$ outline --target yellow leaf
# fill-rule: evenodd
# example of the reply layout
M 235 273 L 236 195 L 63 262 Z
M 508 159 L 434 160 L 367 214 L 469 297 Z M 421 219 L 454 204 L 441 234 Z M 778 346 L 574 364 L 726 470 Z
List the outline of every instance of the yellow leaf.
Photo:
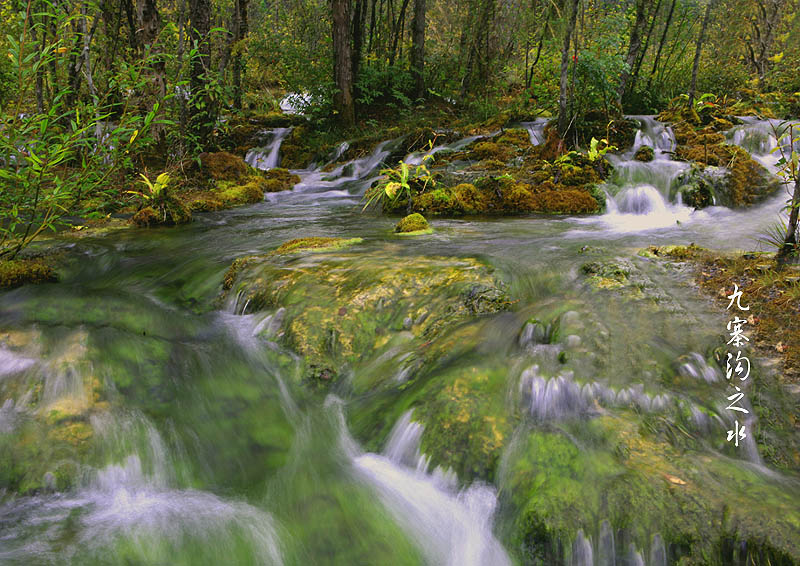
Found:
M 129 145 L 133 143 L 133 141 L 137 138 L 139 131 L 137 128 L 133 133 L 129 141 Z
M 675 476 L 668 474 L 664 474 L 664 475 L 669 482 L 674 484 L 677 485 L 687 485 L 687 482 Z
M 780 63 L 784 56 L 784 52 L 780 52 L 769 58 L 768 60 L 773 63 Z
M 394 182 L 390 182 L 385 186 L 384 191 L 387 197 L 391 199 L 394 199 L 398 191 L 401 187 L 400 183 Z

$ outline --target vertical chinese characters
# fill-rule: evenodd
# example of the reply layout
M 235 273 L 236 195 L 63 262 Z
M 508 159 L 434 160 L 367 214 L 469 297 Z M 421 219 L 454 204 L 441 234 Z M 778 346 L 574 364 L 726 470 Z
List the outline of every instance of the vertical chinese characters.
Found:
M 727 328 L 730 338 L 726 344 L 731 350 L 736 349 L 736 355 L 728 351 L 726 357 L 726 380 L 728 384 L 727 410 L 737 413 L 734 420 L 734 429 L 727 431 L 727 442 L 734 441 L 736 448 L 747 436 L 745 424 L 740 424 L 738 420 L 740 416 L 749 414 L 749 410 L 743 406 L 744 393 L 742 389 L 750 374 L 751 364 L 749 359 L 742 355 L 742 350 L 750 340 L 744 333 L 743 326 L 748 323 L 748 319 L 739 318 L 738 312 L 727 324 Z M 727 311 L 735 305 L 739 312 L 749 311 L 750 306 L 741 306 L 742 292 L 735 283 L 733 294 L 726 296 L 729 300 Z

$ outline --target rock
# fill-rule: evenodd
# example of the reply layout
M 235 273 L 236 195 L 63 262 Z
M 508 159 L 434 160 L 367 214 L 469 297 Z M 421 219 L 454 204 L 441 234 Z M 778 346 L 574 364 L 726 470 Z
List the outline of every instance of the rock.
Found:
M 642 145 L 636 152 L 634 156 L 634 159 L 641 162 L 651 162 L 654 158 L 654 151 L 652 147 L 646 145 Z
M 249 173 L 250 168 L 243 159 L 225 151 L 213 153 L 204 153 L 200 154 L 200 159 L 203 172 L 207 173 L 213 179 L 219 181 L 239 181 Z
M 420 213 L 413 213 L 403 218 L 395 227 L 395 232 L 408 235 L 409 234 L 416 234 L 431 233 L 432 231 L 426 219 Z
M 270 255 L 236 259 L 225 278 L 224 296 L 238 297 L 239 303 L 248 303 L 248 312 L 268 308 L 285 308 L 282 342 L 304 357 L 308 382 L 335 381 L 346 367 L 373 353 L 378 338 L 387 336 L 383 343 L 398 333 L 411 330 L 416 340 L 429 339 L 459 321 L 506 310 L 511 304 L 507 295 L 485 266 L 475 260 L 448 258 L 410 258 L 401 262 L 379 254 L 340 253 L 335 255 L 311 253 L 335 249 L 341 250 L 353 241 L 330 238 L 289 241 Z
M 49 282 L 53 282 L 58 280 L 55 270 L 41 258 L 23 259 L 4 260 L 0 261 L 0 289 L 17 287 L 29 283 L 36 284 Z
M 300 182 L 300 178 L 298 175 L 290 173 L 287 169 L 279 168 L 273 168 L 266 172 L 264 176 L 266 180 L 263 184 L 264 192 L 279 192 L 289 190 L 293 188 L 293 186 Z

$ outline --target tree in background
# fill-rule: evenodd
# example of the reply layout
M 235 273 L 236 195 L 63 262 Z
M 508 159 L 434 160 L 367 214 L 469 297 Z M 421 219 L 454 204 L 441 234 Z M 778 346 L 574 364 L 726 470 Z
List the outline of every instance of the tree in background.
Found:
M 333 49 L 334 55 L 334 81 L 337 89 L 334 98 L 334 106 L 340 121 L 344 126 L 352 126 L 355 121 L 355 109 L 353 95 L 353 82 L 350 19 L 350 0 L 331 0 Z

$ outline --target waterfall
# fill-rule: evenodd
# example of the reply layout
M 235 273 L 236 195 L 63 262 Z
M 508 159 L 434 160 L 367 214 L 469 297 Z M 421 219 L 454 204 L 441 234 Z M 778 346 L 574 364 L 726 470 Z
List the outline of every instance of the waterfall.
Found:
M 350 457 L 356 474 L 374 488 L 379 498 L 402 527 L 420 546 L 430 563 L 451 566 L 511 566 L 510 558 L 492 533 L 492 521 L 497 503 L 494 488 L 481 484 L 475 484 L 463 490 L 458 490 L 455 474 L 444 472 L 439 468 L 429 473 L 427 459 L 419 453 L 419 442 L 423 429 L 422 425 L 411 420 L 410 410 L 399 419 L 392 431 L 383 454 L 361 453 L 347 431 L 341 412 L 342 445 Z
M 447 144 L 436 146 L 427 151 L 421 152 L 415 152 L 408 155 L 402 160 L 410 166 L 416 166 L 422 164 L 425 157 L 429 155 L 434 155 L 441 151 L 457 151 L 467 146 L 474 141 L 481 138 L 483 136 L 478 135 L 472 136 Z
M 624 153 L 607 157 L 615 169 L 606 185 L 607 195 L 607 212 L 603 220 L 619 231 L 637 231 L 673 227 L 703 214 L 683 205 L 677 187 L 679 176 L 690 168 L 688 163 L 672 160 L 672 153 L 676 146 L 676 140 L 670 127 L 659 122 L 653 116 L 631 116 L 640 123 L 632 149 Z M 653 148 L 653 159 L 647 163 L 635 159 L 636 153 L 643 145 Z
M 538 118 L 530 122 L 522 122 L 520 125 L 528 131 L 531 144 L 535 146 L 544 144 L 545 139 L 544 134 L 544 130 L 549 120 L 546 118 Z
M 593 552 L 591 542 L 584 535 L 583 531 L 579 530 L 575 541 L 573 545 L 571 562 L 572 566 L 594 566 Z
M 279 166 L 280 162 L 280 147 L 284 139 L 290 132 L 292 128 L 276 128 L 270 132 L 270 142 L 265 146 L 249 150 L 245 157 L 245 161 L 250 165 L 255 168 L 263 170 L 268 170 Z

